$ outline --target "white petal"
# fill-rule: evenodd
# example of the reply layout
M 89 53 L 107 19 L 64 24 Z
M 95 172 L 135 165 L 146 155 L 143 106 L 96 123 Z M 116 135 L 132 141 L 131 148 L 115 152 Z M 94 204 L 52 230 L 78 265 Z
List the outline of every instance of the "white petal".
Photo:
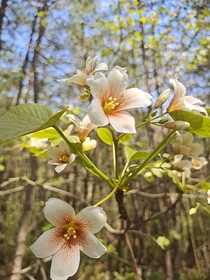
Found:
M 86 245 L 85 245 L 81 248 L 80 248 L 83 253 L 92 258 L 98 258 L 102 256 L 106 251 L 106 247 L 91 233 L 89 232 L 87 237 L 87 241 Z
M 53 256 L 52 261 L 50 275 L 52 280 L 65 280 L 74 275 L 77 271 L 79 266 L 80 260 L 80 251 L 78 246 L 72 246 L 71 248 L 69 247 L 64 248 L 59 251 Z
M 109 73 L 107 77 L 108 83 L 109 81 L 110 96 L 118 98 L 122 95 L 127 86 L 128 82 L 128 76 L 126 72 L 126 68 L 122 68 L 117 66 L 115 66 Z
M 198 103 L 196 104 L 202 104 L 200 105 L 204 104 L 200 99 L 190 96 L 186 96 L 185 95 L 184 100 L 188 102 L 189 103 L 194 104 Z
M 173 85 L 174 89 L 174 98 L 176 95 L 176 98 L 182 98 L 184 97 L 186 93 L 186 89 L 183 84 L 178 81 L 179 80 L 174 79 L 170 79 L 169 82 Z
M 131 108 L 146 107 L 150 105 L 151 105 L 151 95 L 147 93 L 136 88 L 133 88 L 125 90 L 123 95 L 122 100 L 120 104 L 120 109 L 123 110 L 129 109 Z
M 113 115 L 109 116 L 109 121 L 112 126 L 117 132 L 124 133 L 136 133 L 135 125 L 135 121 L 134 119 L 128 112 L 120 111 Z
M 109 85 L 107 79 L 103 73 L 99 72 L 97 72 L 94 76 L 87 79 L 86 81 L 89 86 L 90 86 L 90 90 L 93 97 L 101 99 L 104 98 L 106 99 L 109 95 Z
M 94 73 L 98 71 L 105 71 L 109 68 L 108 67 L 105 63 L 98 63 L 95 68 L 93 72 Z
M 68 164 L 66 163 L 64 164 L 58 165 L 55 167 L 55 171 L 58 173 L 62 172 L 66 167 Z M 48 161 L 48 163 L 49 163 L 49 162 Z
M 88 224 L 88 230 L 93 233 L 98 233 L 105 224 L 107 219 L 106 213 L 103 210 L 103 209 L 99 207 L 89 206 L 80 211 L 77 215 L 77 217 L 87 222 Z
M 86 82 L 87 76 L 84 72 L 83 74 L 78 74 L 72 76 L 72 77 L 65 79 L 61 79 L 57 81 L 63 83 L 67 85 L 71 85 L 71 83 L 73 83 L 78 84 L 82 86 L 86 85 Z
M 37 258 L 45 258 L 53 255 L 61 248 L 63 244 L 62 240 L 60 240 L 56 239 L 56 229 L 54 228 L 43 233 L 30 247 L 31 250 Z
M 108 118 L 105 114 L 101 106 L 101 101 L 98 99 L 93 99 L 88 109 L 88 114 L 91 121 L 93 123 L 97 126 L 104 126 L 108 124 L 109 123 Z
M 56 225 L 60 224 L 58 223 L 66 217 L 73 217 L 75 216 L 75 212 L 72 206 L 71 206 L 66 202 L 56 198 L 50 198 L 46 203 L 44 208 L 43 211 L 46 218 L 51 224 Z

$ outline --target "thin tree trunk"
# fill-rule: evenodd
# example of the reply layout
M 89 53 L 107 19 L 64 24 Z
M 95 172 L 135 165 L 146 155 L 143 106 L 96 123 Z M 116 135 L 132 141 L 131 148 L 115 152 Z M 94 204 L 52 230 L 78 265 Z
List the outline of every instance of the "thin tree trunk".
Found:
M 25 187 L 26 191 L 25 196 L 25 200 L 23 208 L 23 212 L 19 225 L 19 230 L 17 235 L 17 239 L 16 243 L 17 245 L 13 264 L 12 273 L 10 280 L 20 280 L 21 275 L 19 273 L 22 268 L 23 259 L 25 247 L 25 242 L 29 226 L 30 226 L 30 217 L 29 215 L 32 203 L 33 191 L 33 186 L 29 185 Z M 31 180 L 35 181 L 37 176 L 37 170 L 38 166 L 37 163 L 37 159 L 31 155 Z
M 8 3 L 7 5 L 7 0 L 3 0 L 1 1 L 0 14 L 0 52 L 2 49 L 2 36 L 3 24 L 3 20 L 5 16 L 6 10 Z

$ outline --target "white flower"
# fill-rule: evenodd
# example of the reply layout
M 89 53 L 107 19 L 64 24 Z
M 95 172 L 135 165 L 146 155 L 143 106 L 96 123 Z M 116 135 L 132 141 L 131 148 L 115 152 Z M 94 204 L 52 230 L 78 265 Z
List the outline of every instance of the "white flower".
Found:
M 182 172 L 184 172 L 186 176 L 187 177 L 189 178 L 191 174 L 191 171 L 192 165 L 191 161 L 187 160 L 182 160 L 183 156 L 184 155 L 175 155 L 174 157 L 174 161 L 172 163 L 173 167 L 181 171 Z
M 77 133 L 79 138 L 81 142 L 85 141 L 85 140 L 90 133 L 95 127 L 96 129 L 96 125 L 91 122 L 89 117 L 87 114 L 82 120 L 82 121 L 77 117 L 71 114 L 68 114 L 67 117 L 73 122 L 77 129 Z
M 66 142 L 65 141 L 61 141 L 59 144 L 59 147 L 50 147 L 48 150 L 48 155 L 51 159 L 52 158 L 48 163 L 49 164 L 56 165 L 55 170 L 58 174 L 59 173 L 68 165 L 72 163 L 75 159 L 75 155 L 71 153 L 69 148 Z
M 179 134 L 179 136 L 175 139 L 176 141 L 177 142 L 173 145 L 174 151 L 176 154 L 180 154 L 185 155 L 191 157 L 198 157 L 203 151 L 203 145 L 199 143 L 194 143 L 193 141 L 193 137 L 192 133 L 188 132 L 183 133 L 185 134 Z
M 174 88 L 174 96 L 169 105 L 167 109 L 167 112 L 172 112 L 176 110 L 180 110 L 184 109 L 192 111 L 192 110 L 205 113 L 206 115 L 206 110 L 202 107 L 198 105 L 195 104 L 198 104 L 203 105 L 204 103 L 200 100 L 197 98 L 190 96 L 185 96 L 186 92 L 186 89 L 182 83 L 181 83 L 176 79 L 170 79 L 169 82 L 172 83 L 172 84 Z
M 135 88 L 126 89 L 128 84 L 128 76 L 125 69 L 118 66 L 115 66 L 109 73 L 107 77 L 102 73 L 98 71 L 94 76 L 87 79 L 87 83 L 90 87 L 90 89 L 93 99 L 90 105 L 88 113 L 90 119 L 95 125 L 100 126 L 105 126 L 110 123 L 115 131 L 123 133 L 136 133 L 135 124 L 135 120 L 126 110 L 131 108 L 146 107 L 151 104 L 151 95 L 139 89 Z
M 52 256 L 51 272 L 50 275 L 52 280 L 65 280 L 76 273 L 78 269 L 80 261 L 80 250 L 88 256 L 92 258 L 98 258 L 106 252 L 106 248 L 101 243 L 95 236 L 94 234 L 100 231 L 105 224 L 107 218 L 105 212 L 99 207 L 90 206 L 83 209 L 76 215 L 74 210 L 68 203 L 56 198 L 50 198 L 46 203 L 43 211 L 46 218 L 54 227 L 41 235 L 30 248 L 37 258 L 43 258 Z
M 93 150 L 96 146 L 97 145 L 97 141 L 93 139 L 90 139 L 88 136 L 83 143 L 82 141 L 82 147 L 83 151 L 89 151 Z
M 206 157 L 195 157 L 197 158 L 193 158 L 191 159 L 192 165 L 192 166 L 195 170 L 199 170 L 208 163 L 206 159 L 204 158 Z
M 90 76 L 99 71 L 105 71 L 109 68 L 108 67 L 105 63 L 96 63 L 96 61 L 98 57 L 97 56 L 92 59 L 91 57 L 88 57 L 86 61 L 86 65 L 85 72 L 78 70 L 76 75 L 73 75 L 72 77 L 65 79 L 57 80 L 67 85 L 69 85 L 72 83 L 78 84 L 82 86 L 87 86 L 86 79 Z

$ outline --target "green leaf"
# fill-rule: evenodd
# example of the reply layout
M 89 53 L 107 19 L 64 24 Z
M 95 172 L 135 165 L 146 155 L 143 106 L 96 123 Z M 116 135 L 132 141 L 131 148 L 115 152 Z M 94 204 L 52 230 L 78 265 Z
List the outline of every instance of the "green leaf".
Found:
M 55 138 L 59 138 L 61 137 L 59 133 L 53 128 L 49 127 L 51 128 L 47 128 L 47 129 L 36 132 L 31 135 L 32 137 L 41 139 L 43 138 L 47 138 L 51 139 Z
M 129 134 L 125 134 L 121 137 L 120 137 L 119 141 L 117 142 L 121 144 L 122 143 L 130 141 L 133 139 L 133 135 Z
M 125 156 L 128 162 L 131 160 L 132 156 L 134 156 L 135 155 L 137 151 L 127 146 L 125 146 L 124 149 Z
M 202 137 L 210 137 L 210 117 L 208 116 L 204 116 L 194 112 L 182 110 L 178 110 L 176 111 L 170 113 L 170 114 L 173 119 L 176 120 L 186 121 L 186 122 L 190 123 L 190 127 L 188 129 L 189 131 L 194 133 Z
M 112 145 L 113 143 L 113 138 L 111 132 L 106 128 L 99 128 L 97 131 L 97 133 L 99 137 L 104 143 L 108 145 Z
M 168 239 L 164 236 L 159 236 L 156 240 L 158 245 L 163 249 L 166 249 L 164 248 L 170 245 L 170 240 Z
M 202 182 L 200 182 L 201 189 L 204 190 L 208 191 L 210 188 L 210 183 L 208 183 L 204 181 Z
M 42 105 L 36 104 L 23 104 L 12 107 L 10 111 L 6 112 L 4 115 L 0 116 L 0 143 L 21 136 L 45 129 L 54 125 L 59 119 L 67 109 L 67 108 L 55 114 L 47 107 Z
M 149 152 L 139 151 L 135 153 L 131 158 L 131 160 L 140 160 L 148 157 L 149 155 L 149 153 L 147 153 Z

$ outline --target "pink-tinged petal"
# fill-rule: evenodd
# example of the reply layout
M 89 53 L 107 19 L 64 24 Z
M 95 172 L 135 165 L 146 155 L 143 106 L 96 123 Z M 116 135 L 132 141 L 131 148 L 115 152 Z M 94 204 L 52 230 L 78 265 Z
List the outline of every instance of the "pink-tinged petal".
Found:
M 124 110 L 133 108 L 144 107 L 151 105 L 151 95 L 147 93 L 136 88 L 133 88 L 125 90 L 121 101 L 119 106 L 120 108 L 120 110 Z
M 204 104 L 200 99 L 190 96 L 186 96 L 185 95 L 184 100 L 188 102 L 189 103 L 194 104 L 198 103 L 196 104 L 202 104 L 200 105 Z
M 88 114 L 91 121 L 93 123 L 97 126 L 104 126 L 108 124 L 109 123 L 108 118 L 105 114 L 101 105 L 101 101 L 98 99 L 93 99 L 88 109 Z
M 81 219 L 88 223 L 88 230 L 93 233 L 96 233 L 100 231 L 105 224 L 107 219 L 106 213 L 104 212 L 102 208 L 99 207 L 89 206 L 80 211 L 77 215 L 77 218 Z
M 169 82 L 173 85 L 174 89 L 174 96 L 181 98 L 183 98 L 184 97 L 186 93 L 186 89 L 183 84 L 178 81 L 179 80 L 174 79 L 170 79 Z
M 105 246 L 91 233 L 89 233 L 91 232 L 87 233 L 87 241 L 85 245 L 81 248 L 80 248 L 82 252 L 88 256 L 89 257 L 94 258 L 98 258 L 100 257 L 107 251 Z
M 44 208 L 43 211 L 46 218 L 50 223 L 56 226 L 60 223 L 59 222 L 66 218 L 75 216 L 75 212 L 72 206 L 71 206 L 66 202 L 56 198 L 50 198 L 46 203 Z
M 87 79 L 86 81 L 87 83 L 90 87 L 91 95 L 96 98 L 102 99 L 104 98 L 106 99 L 109 95 L 109 85 L 107 79 L 103 73 L 99 72 L 97 72 L 94 76 Z
M 73 75 L 72 77 L 65 79 L 61 79 L 57 81 L 63 83 L 67 85 L 71 85 L 71 83 L 80 84 L 78 85 L 85 86 L 86 84 L 87 75 L 85 74 L 75 74 L 77 75 Z
M 118 98 L 122 95 L 128 84 L 128 76 L 126 72 L 126 68 L 122 68 L 117 66 L 115 66 L 109 73 L 107 77 L 108 83 L 109 81 L 110 96 Z
M 135 125 L 135 121 L 133 117 L 127 112 L 123 111 L 119 111 L 121 112 L 118 112 L 113 115 L 109 116 L 109 121 L 112 126 L 113 127 L 115 131 L 122 133 L 136 133 Z
M 30 247 L 31 250 L 37 258 L 45 258 L 54 255 L 63 245 L 63 244 L 62 240 L 60 240 L 56 239 L 56 229 L 54 228 L 43 233 Z
M 77 271 L 79 266 L 80 260 L 80 251 L 78 246 L 73 246 L 71 247 L 66 247 L 60 250 L 53 256 L 52 261 L 51 267 L 50 276 L 52 280 L 65 280 L 74 275 Z
M 58 165 L 55 167 L 55 171 L 58 173 L 62 172 L 66 167 L 68 164 L 66 163 L 64 164 Z

